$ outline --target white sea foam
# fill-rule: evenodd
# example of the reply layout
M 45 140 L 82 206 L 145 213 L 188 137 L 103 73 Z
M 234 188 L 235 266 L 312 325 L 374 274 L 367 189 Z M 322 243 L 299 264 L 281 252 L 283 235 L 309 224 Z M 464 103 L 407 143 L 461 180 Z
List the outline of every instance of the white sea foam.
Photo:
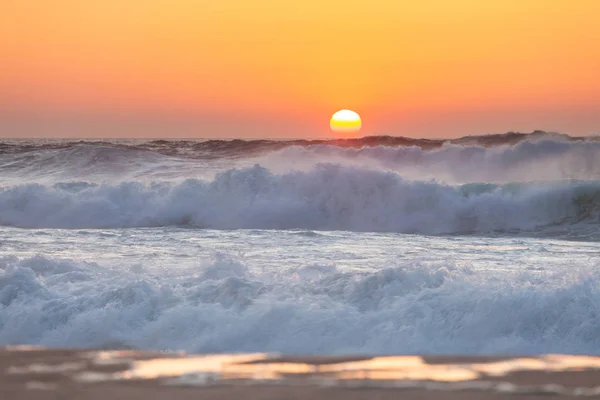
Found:
M 411 262 L 370 272 L 341 271 L 331 266 L 322 268 L 311 266 L 297 274 L 254 273 L 242 262 L 223 255 L 218 255 L 190 270 L 174 272 L 131 273 L 128 268 L 106 268 L 98 264 L 41 257 L 24 258 L 6 257 L 0 260 L 0 343 L 79 347 L 124 347 L 185 350 L 197 352 L 278 351 L 288 353 L 528 353 L 547 352 L 600 353 L 600 302 L 598 265 L 538 274 L 497 275 L 444 261 L 430 262 Z
M 600 348 L 600 309 L 598 249 L 600 238 L 600 141 L 578 141 L 542 134 L 524 139 L 517 134 L 499 137 L 500 146 L 482 147 L 499 138 L 466 140 L 433 148 L 389 146 L 390 142 L 427 145 L 426 141 L 383 138 L 358 141 L 366 147 L 350 148 L 332 144 L 289 146 L 276 142 L 250 142 L 49 143 L 0 144 L 0 344 L 33 344 L 57 346 L 177 349 L 199 352 L 276 351 L 288 353 L 526 353 L 549 352 L 598 353 Z M 204 260 L 216 248 L 228 253 Z M 548 236 L 586 241 L 549 240 Z
M 508 232 L 513 231 L 535 231 L 563 226 L 574 229 L 583 224 L 587 229 L 596 227 L 600 213 L 600 182 L 529 183 L 500 185 L 480 184 L 452 186 L 434 182 L 407 181 L 395 173 L 326 164 L 322 164 L 307 172 L 292 172 L 279 175 L 259 166 L 239 170 L 235 169 L 220 173 L 211 181 L 191 179 L 181 183 L 161 182 L 150 184 L 135 182 L 99 185 L 82 182 L 71 182 L 53 185 L 27 184 L 0 189 L 0 225 L 30 228 L 109 228 L 183 225 L 203 228 L 224 229 L 247 228 L 370 231 L 432 234 Z

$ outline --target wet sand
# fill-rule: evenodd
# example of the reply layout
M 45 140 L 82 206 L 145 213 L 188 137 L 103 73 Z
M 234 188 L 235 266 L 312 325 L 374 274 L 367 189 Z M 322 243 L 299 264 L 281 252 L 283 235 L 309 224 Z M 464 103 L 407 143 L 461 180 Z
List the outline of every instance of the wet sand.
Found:
M 407 399 L 490 399 L 511 398 L 534 399 L 560 399 L 580 397 L 600 397 L 600 357 L 554 355 L 518 357 L 423 357 L 414 356 L 394 357 L 301 357 L 260 354 L 230 355 L 187 355 L 179 353 L 142 352 L 132 351 L 70 350 L 15 347 L 0 349 L 0 399 L 145 399 L 270 399 Z

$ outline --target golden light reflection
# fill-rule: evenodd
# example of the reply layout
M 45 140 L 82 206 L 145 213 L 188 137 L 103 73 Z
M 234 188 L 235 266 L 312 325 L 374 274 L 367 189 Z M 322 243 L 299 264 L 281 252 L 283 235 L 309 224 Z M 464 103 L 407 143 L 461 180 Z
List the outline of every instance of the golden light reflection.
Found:
M 222 373 L 234 366 L 242 366 L 246 363 L 267 359 L 267 354 L 245 354 L 243 355 L 215 355 L 199 357 L 172 359 L 156 359 L 139 361 L 135 361 L 129 371 L 122 372 L 115 375 L 115 379 L 155 379 L 161 377 L 178 376 L 191 373 L 199 372 L 208 373 Z
M 218 355 L 184 358 L 167 358 L 133 361 L 127 371 L 110 374 L 81 374 L 80 380 L 138 380 L 188 376 L 194 384 L 193 376 L 198 375 L 197 384 L 205 383 L 207 374 L 214 380 L 226 381 L 231 380 L 279 380 L 292 379 L 353 380 L 461 382 L 482 379 L 488 376 L 504 376 L 517 371 L 560 371 L 590 369 L 600 369 L 600 357 L 557 355 L 517 358 L 489 362 L 471 363 L 464 362 L 428 363 L 420 356 L 377 357 L 360 361 L 338 362 L 323 359 L 323 363 L 315 362 L 303 362 L 301 358 L 297 362 L 279 360 L 267 354 L 245 354 L 243 355 Z

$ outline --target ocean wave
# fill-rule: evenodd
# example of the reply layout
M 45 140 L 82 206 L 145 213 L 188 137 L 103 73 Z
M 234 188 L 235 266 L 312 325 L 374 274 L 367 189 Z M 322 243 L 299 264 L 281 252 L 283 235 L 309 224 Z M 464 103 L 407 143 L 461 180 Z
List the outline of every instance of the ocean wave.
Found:
M 8 155 L 3 155 L 0 159 L 0 169 L 3 179 L 40 181 L 40 179 L 53 180 L 98 177 L 106 179 L 121 177 L 135 178 L 176 169 L 181 169 L 183 160 L 167 157 L 161 154 L 141 149 L 107 143 L 78 143 L 64 147 L 52 146 L 48 148 L 41 146 L 36 150 Z
M 453 186 L 431 181 L 407 181 L 396 173 L 327 164 L 320 164 L 309 171 L 277 174 L 259 166 L 243 169 L 233 169 L 220 173 L 212 180 L 190 179 L 180 183 L 171 182 L 103 184 L 70 182 L 52 185 L 28 184 L 0 188 L 0 225 L 27 228 L 103 228 L 148 227 L 179 225 L 216 229 L 266 229 L 337 230 L 437 234 L 453 234 L 507 232 L 541 232 L 547 229 L 571 230 L 584 226 L 596 232 L 600 214 L 600 181 L 537 182 L 496 185 L 487 183 Z
M 523 141 L 512 146 L 502 146 L 490 148 L 452 144 L 445 144 L 437 149 L 425 150 L 419 147 L 391 147 L 387 146 L 367 147 L 358 149 L 337 147 L 328 145 L 305 147 L 294 146 L 272 153 L 257 160 L 262 164 L 272 169 L 283 171 L 294 169 L 304 170 L 312 168 L 316 163 L 325 162 L 396 171 L 406 178 L 417 179 L 433 179 L 450 183 L 483 182 L 499 183 L 520 181 L 574 179 L 600 180 L 600 142 L 578 142 L 541 139 L 533 141 Z
M 327 145 L 341 148 L 386 147 L 418 147 L 426 150 L 438 148 L 446 144 L 454 144 L 466 146 L 492 147 L 506 145 L 514 145 L 524 141 L 543 140 L 552 140 L 568 142 L 599 141 L 600 136 L 576 137 L 551 132 L 535 131 L 531 133 L 507 132 L 509 133 L 472 136 L 467 136 L 457 139 L 418 139 L 399 136 L 368 136 L 360 138 L 273 140 L 246 140 L 240 139 L 224 140 L 220 139 L 202 140 L 153 140 L 149 141 L 139 140 L 78 140 L 78 141 L 42 139 L 34 140 L 25 140 L 7 139 L 0 141 L 0 155 L 10 155 L 32 153 L 43 150 L 63 150 L 86 147 L 113 148 L 117 150 L 134 151 L 147 151 L 169 156 L 179 156 L 196 158 L 245 157 L 293 146 L 308 147 L 318 145 Z
M 17 141 L 0 143 L 0 185 L 8 185 L 25 180 L 32 182 L 44 183 L 78 179 L 99 182 L 118 182 L 130 180 L 180 180 L 199 177 L 212 178 L 215 173 L 229 168 L 249 166 L 258 163 L 276 172 L 311 169 L 317 163 L 332 163 L 399 172 L 405 178 L 421 180 L 434 179 L 450 183 L 485 182 L 497 183 L 528 180 L 585 179 L 600 180 L 600 141 L 595 138 L 577 138 L 541 132 L 527 135 L 515 133 L 447 140 L 414 139 L 390 137 L 369 137 L 358 139 L 272 141 L 266 140 L 152 141 L 80 142 L 42 141 L 27 142 Z
M 478 354 L 563 352 L 597 354 L 600 347 L 600 295 L 597 290 L 600 280 L 597 266 L 570 266 L 559 272 L 534 272 L 508 276 L 494 276 L 444 261 L 425 263 L 416 261 L 369 272 L 344 272 L 332 266 L 306 266 L 288 274 L 253 273 L 247 265 L 226 255 L 218 254 L 211 260 L 204 260 L 194 270 L 165 275 L 151 271 L 141 272 L 125 266 L 109 269 L 97 264 L 39 256 L 28 258 L 7 257 L 0 259 L 0 344 L 29 344 L 65 347 L 122 347 L 200 352 L 274 351 L 288 353 L 373 353 L 377 354 L 414 353 Z

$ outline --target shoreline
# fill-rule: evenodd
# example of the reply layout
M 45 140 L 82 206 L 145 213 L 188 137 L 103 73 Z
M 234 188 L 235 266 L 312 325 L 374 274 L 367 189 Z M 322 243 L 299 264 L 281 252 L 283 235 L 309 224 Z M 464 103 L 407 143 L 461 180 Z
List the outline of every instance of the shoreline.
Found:
M 535 399 L 550 396 L 556 399 L 600 396 L 600 357 L 563 355 L 515 356 L 377 356 L 285 356 L 265 354 L 202 355 L 124 350 L 58 349 L 18 346 L 0 348 L 0 399 L 92 399 L 121 398 L 150 400 L 171 397 L 181 398 L 228 399 L 247 397 L 254 399 L 365 399 L 369 398 L 390 399 L 398 397 L 428 399 L 522 398 Z

